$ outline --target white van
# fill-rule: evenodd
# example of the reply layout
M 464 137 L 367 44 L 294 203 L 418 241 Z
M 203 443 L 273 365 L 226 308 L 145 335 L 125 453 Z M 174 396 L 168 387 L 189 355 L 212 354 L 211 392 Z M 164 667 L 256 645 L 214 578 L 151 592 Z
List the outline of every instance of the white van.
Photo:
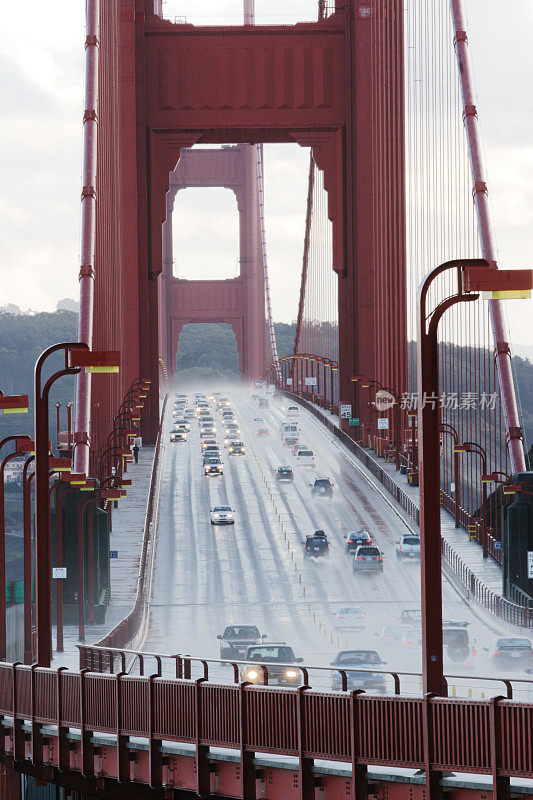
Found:
M 295 405 L 289 405 L 287 409 L 287 416 L 290 417 L 299 417 L 300 414 L 300 410 L 299 406 Z

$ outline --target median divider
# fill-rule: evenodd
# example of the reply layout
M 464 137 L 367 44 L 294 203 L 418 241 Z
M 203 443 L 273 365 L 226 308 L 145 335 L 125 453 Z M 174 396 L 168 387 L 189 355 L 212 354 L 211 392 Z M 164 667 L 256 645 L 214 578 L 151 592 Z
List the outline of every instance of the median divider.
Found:
M 303 576 L 298 566 L 290 540 L 288 539 L 284 524 L 281 520 L 281 513 L 274 498 L 274 493 L 266 477 L 264 467 L 259 458 L 253 446 L 250 441 L 249 448 L 253 455 L 260 472 L 272 506 L 275 513 L 282 532 L 287 543 L 287 549 L 291 559 L 294 563 L 294 570 L 298 575 L 298 585 L 305 599 L 307 596 L 307 591 Z M 333 633 L 321 620 L 318 624 L 319 633 L 322 633 L 327 639 L 328 633 L 333 644 Z M 311 603 L 307 600 L 307 611 L 311 615 Z M 313 623 L 317 626 L 317 618 L 315 613 L 312 613 Z M 299 531 L 293 531 L 294 535 L 299 535 Z M 347 640 L 344 647 L 348 647 Z

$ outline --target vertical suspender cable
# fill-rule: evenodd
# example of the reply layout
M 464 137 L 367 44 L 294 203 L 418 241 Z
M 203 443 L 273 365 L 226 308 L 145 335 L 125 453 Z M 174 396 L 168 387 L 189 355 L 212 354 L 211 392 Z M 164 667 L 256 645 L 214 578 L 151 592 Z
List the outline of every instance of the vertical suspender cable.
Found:
M 462 0 L 450 0 L 454 32 L 454 43 L 462 92 L 464 108 L 463 114 L 468 143 L 473 183 L 473 192 L 483 256 L 493 268 L 497 270 L 495 238 L 491 220 L 479 122 L 476 108 L 464 13 Z M 492 300 L 488 302 L 495 347 L 495 358 L 498 370 L 501 398 L 506 424 L 510 459 L 513 472 L 523 472 L 526 468 L 512 370 L 511 355 L 501 301 Z
M 97 123 L 99 40 L 99 0 L 86 0 L 85 80 L 85 105 L 83 119 L 83 155 L 81 209 L 81 264 L 79 276 L 80 286 L 80 308 L 78 340 L 92 346 L 93 327 L 94 271 L 96 214 Z M 78 375 L 76 391 L 76 411 L 74 461 L 74 472 L 88 474 L 89 468 L 89 445 L 91 389 L 90 374 L 83 371 Z

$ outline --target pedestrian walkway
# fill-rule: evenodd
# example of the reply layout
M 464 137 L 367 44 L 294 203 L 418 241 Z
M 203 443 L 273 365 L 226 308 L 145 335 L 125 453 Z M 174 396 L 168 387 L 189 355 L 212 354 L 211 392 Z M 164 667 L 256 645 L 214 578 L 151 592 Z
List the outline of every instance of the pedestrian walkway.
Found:
M 441 535 L 484 585 L 497 595 L 503 596 L 502 585 L 502 573 L 501 566 L 490 556 L 484 559 L 481 547 L 477 541 L 469 540 L 467 532 L 463 527 L 455 528 L 455 521 L 451 514 L 445 509 L 441 507 Z M 415 504 L 419 509 L 420 505 L 420 496 L 419 487 L 410 485 L 405 477 L 397 471 L 395 464 L 378 457 L 371 449 L 364 450 L 394 482 Z M 317 411 L 326 419 L 339 428 L 339 420 L 337 415 L 314 405 Z M 338 445 L 353 457 L 349 450 L 338 440 Z
M 135 598 L 146 510 L 155 447 L 147 446 L 140 449 L 138 464 L 129 464 L 127 478 L 132 480 L 132 486 L 128 488 L 126 497 L 112 513 L 112 531 L 110 535 L 110 550 L 118 551 L 118 557 L 110 560 L 111 597 L 105 623 L 98 625 L 90 625 L 86 623 L 86 644 L 92 644 L 98 641 L 130 612 Z M 55 652 L 56 640 L 56 627 L 53 628 L 53 660 L 51 665 L 54 669 L 64 665 L 72 670 L 78 670 L 79 664 L 77 644 L 79 643 L 77 626 L 70 625 L 64 627 L 64 652 L 60 653 Z

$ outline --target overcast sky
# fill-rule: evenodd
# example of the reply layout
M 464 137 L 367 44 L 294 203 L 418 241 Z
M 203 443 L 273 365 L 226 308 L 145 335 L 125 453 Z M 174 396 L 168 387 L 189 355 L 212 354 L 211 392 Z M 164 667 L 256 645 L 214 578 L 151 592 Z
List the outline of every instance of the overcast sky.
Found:
M 25 0 L 24 4 L 5 2 L 0 17 L 0 74 L 2 93 L 0 124 L 0 246 L 2 265 L 0 305 L 11 303 L 39 310 L 52 310 L 61 297 L 76 297 L 79 259 L 79 211 L 83 77 L 84 0 Z M 469 35 L 473 58 L 501 267 L 533 266 L 533 96 L 530 85 L 533 72 L 533 0 L 464 0 L 469 15 Z M 275 319 L 291 321 L 296 314 L 304 223 L 308 153 L 294 145 L 265 146 L 267 240 Z M 233 198 L 222 190 L 187 191 L 177 200 L 175 217 L 177 274 L 191 278 L 203 264 L 205 277 L 231 277 L 236 273 L 238 253 L 237 213 Z M 167 16 L 185 16 L 192 23 L 239 23 L 242 0 L 168 0 L 164 8 Z M 317 0 L 256 0 L 256 21 L 289 23 L 315 17 Z M 511 341 L 532 345 L 533 301 L 512 304 Z

